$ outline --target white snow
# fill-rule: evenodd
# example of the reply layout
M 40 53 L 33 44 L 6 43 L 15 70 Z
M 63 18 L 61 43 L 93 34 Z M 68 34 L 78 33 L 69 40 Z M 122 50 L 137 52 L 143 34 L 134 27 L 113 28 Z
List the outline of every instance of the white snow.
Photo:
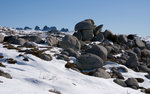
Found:
M 8 73 L 12 76 L 13 79 L 8 79 L 1 76 L 0 77 L 0 81 L 3 81 L 3 83 L 0 83 L 0 94 L 56 94 L 48 91 L 50 90 L 54 90 L 54 89 L 58 91 L 62 94 L 143 94 L 140 90 L 136 90 L 129 88 L 125 88 L 120 86 L 113 82 L 113 78 L 107 79 L 106 79 L 85 75 L 70 69 L 65 68 L 66 61 L 61 60 L 57 60 L 54 56 L 55 53 L 59 54 L 62 49 L 60 48 L 54 47 L 49 51 L 44 52 L 47 53 L 54 57 L 52 61 L 45 61 L 35 56 L 29 54 L 24 56 L 29 59 L 29 62 L 23 61 L 23 57 L 17 57 L 20 53 L 15 50 L 9 50 L 5 48 L 4 49 L 2 44 L 0 44 L 0 54 L 3 54 L 4 58 L 5 59 L 0 59 L 0 63 L 1 61 L 6 67 L 7 68 L 0 67 L 0 70 L 2 70 Z M 132 77 L 143 78 L 144 82 L 139 85 L 148 88 L 150 88 L 150 80 L 146 78 L 143 76 L 147 73 L 135 72 L 122 65 L 116 63 L 110 62 L 108 62 L 105 66 L 108 72 L 109 71 L 111 67 L 117 67 L 122 66 L 128 69 L 128 73 L 122 73 L 125 78 L 126 79 Z M 9 64 L 3 60 L 8 58 L 12 58 L 18 61 L 17 64 Z M 74 57 L 70 57 L 71 63 L 76 62 L 76 60 Z M 47 45 L 37 45 L 45 47 Z M 120 57 L 120 54 L 116 55 Z M 25 30 L 24 32 L 26 34 L 27 34 Z M 30 33 L 34 33 L 32 32 L 27 32 Z
M 29 58 L 29 62 L 26 62 L 22 60 L 23 58 L 17 56 L 21 53 L 19 53 L 15 50 L 9 50 L 5 48 L 4 49 L 2 44 L 0 44 L 0 53 L 4 55 L 4 58 L 12 58 L 18 61 L 17 64 L 8 64 L 2 60 L 1 61 L 5 66 L 6 64 L 6 68 L 4 68 L 0 67 L 0 69 L 6 72 L 10 73 L 13 78 L 14 79 L 9 79 L 2 77 L 0 77 L 0 81 L 3 81 L 3 83 L 0 83 L 0 90 L 1 94 L 55 94 L 47 91 L 51 89 L 55 89 L 62 93 L 63 94 L 110 94 L 129 94 L 127 93 L 134 94 L 143 94 L 139 91 L 141 90 L 136 90 L 129 88 L 124 88 L 118 85 L 113 82 L 113 79 L 106 79 L 89 76 L 82 74 L 70 69 L 67 69 L 63 66 L 65 66 L 66 62 L 62 60 L 57 60 L 54 56 L 52 61 L 45 61 L 38 58 L 32 55 L 27 55 L 25 56 Z M 139 74 L 141 73 L 136 73 L 132 71 L 130 72 L 129 70 L 129 73 L 123 75 L 127 76 L 134 77 L 132 76 L 142 77 L 145 79 L 143 75 L 144 75 L 142 72 L 140 76 Z M 50 52 L 52 56 L 55 52 L 59 53 L 60 48 L 53 48 Z M 143 83 L 144 85 L 147 84 L 147 88 L 149 86 L 150 88 L 150 85 L 146 83 Z M 118 65 L 113 64 L 116 66 Z M 109 65 L 105 66 L 108 67 Z

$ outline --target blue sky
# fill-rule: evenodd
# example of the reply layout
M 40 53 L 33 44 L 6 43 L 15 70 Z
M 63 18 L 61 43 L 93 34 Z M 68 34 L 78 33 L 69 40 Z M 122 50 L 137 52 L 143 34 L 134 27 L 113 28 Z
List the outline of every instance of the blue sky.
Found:
M 96 25 L 104 24 L 103 32 L 106 28 L 117 34 L 134 34 L 149 35 L 150 37 L 150 0 L 0 0 L 0 25 L 4 26 L 17 27 L 21 27 L 28 26 L 33 28 L 37 25 L 41 27 L 45 25 L 50 26 L 55 26 L 59 29 L 63 27 L 69 28 L 69 30 L 73 30 L 74 29 L 74 25 L 78 22 L 85 19 L 90 18 L 94 20 Z

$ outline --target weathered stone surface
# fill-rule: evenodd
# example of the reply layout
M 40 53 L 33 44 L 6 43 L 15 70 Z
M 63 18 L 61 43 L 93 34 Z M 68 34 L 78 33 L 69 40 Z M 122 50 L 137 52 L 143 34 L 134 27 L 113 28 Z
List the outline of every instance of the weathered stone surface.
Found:
M 100 57 L 102 58 L 100 59 L 107 60 L 107 54 L 108 54 L 107 50 L 104 46 L 100 45 L 93 45 L 92 48 L 86 50 L 85 52 L 87 53 L 91 53 L 99 56 Z
M 77 67 L 82 70 L 88 70 L 97 68 L 101 68 L 103 65 L 103 60 L 101 58 L 96 55 L 92 54 L 86 54 L 79 56 L 77 59 Z
M 49 36 L 46 37 L 46 42 L 47 42 L 49 46 L 57 46 L 57 45 L 59 41 L 54 37 L 49 35 Z
M 127 87 L 127 85 L 123 80 L 119 79 L 114 79 L 113 81 L 119 85 L 123 87 Z
M 103 69 L 99 68 L 99 70 L 98 68 L 96 72 L 91 75 L 93 76 L 103 78 L 107 78 L 105 79 L 111 78 L 110 74 Z
M 80 50 L 81 46 L 80 41 L 75 37 L 71 35 L 67 35 L 64 37 L 63 38 L 61 42 L 60 46 L 65 49 L 67 48 L 71 48 L 75 50 Z

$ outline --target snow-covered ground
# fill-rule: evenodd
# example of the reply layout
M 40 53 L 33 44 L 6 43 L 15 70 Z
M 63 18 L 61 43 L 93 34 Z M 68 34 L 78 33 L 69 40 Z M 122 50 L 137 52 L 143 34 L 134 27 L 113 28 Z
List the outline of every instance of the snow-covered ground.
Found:
M 60 48 L 53 47 L 51 50 L 46 52 L 47 53 L 51 54 L 53 56 L 53 60 L 51 61 L 45 61 L 35 56 L 29 54 L 24 56 L 29 59 L 29 62 L 23 61 L 23 57 L 20 57 L 17 55 L 22 54 L 14 50 L 8 50 L 7 48 L 3 48 L 3 44 L 0 44 L 0 54 L 3 54 L 4 58 L 0 60 L 0 62 L 6 66 L 6 68 L 0 67 L 0 71 L 1 70 L 8 73 L 12 76 L 13 79 L 8 79 L 0 76 L 0 81 L 3 81 L 3 83 L 0 83 L 0 94 L 56 94 L 58 93 L 49 92 L 49 90 L 53 91 L 54 90 L 58 91 L 62 94 L 143 94 L 140 90 L 136 90 L 129 88 L 125 88 L 120 86 L 113 82 L 113 78 L 109 79 L 105 79 L 86 75 L 80 73 L 70 69 L 65 68 L 66 61 L 61 60 L 57 60 L 54 56 L 55 53 L 59 53 Z M 130 77 L 143 78 L 145 83 L 141 83 L 140 86 L 143 86 L 147 88 L 150 88 L 150 84 L 149 82 L 150 80 L 146 78 L 143 76 L 147 73 L 138 73 L 131 70 L 126 67 L 128 69 L 128 73 L 122 73 L 126 79 Z M 115 67 L 124 66 L 112 62 L 108 62 L 105 66 L 108 72 L 109 70 L 110 72 L 109 68 L 115 66 Z M 3 60 L 7 59 L 8 58 L 12 58 L 18 61 L 16 64 L 9 64 Z

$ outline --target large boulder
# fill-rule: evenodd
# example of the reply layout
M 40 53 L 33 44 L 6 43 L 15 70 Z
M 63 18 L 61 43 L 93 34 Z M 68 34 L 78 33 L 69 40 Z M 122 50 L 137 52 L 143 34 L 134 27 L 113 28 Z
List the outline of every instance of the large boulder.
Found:
M 135 68 L 136 69 L 139 65 L 138 59 L 136 54 L 135 53 L 131 53 L 128 55 L 130 55 L 129 59 L 126 61 L 126 66 L 130 68 Z
M 113 33 L 109 30 L 105 30 L 103 33 L 103 34 L 106 39 L 113 36 Z
M 27 41 L 22 38 L 18 38 L 18 36 L 9 36 L 5 38 L 4 41 L 12 44 L 22 45 Z
M 42 37 L 37 35 L 32 35 L 30 36 L 24 36 L 20 37 L 31 42 L 34 42 L 40 44 L 38 43 L 43 43 Z
M 93 36 L 94 38 L 93 31 L 92 29 L 89 30 L 83 30 L 81 31 L 82 37 L 83 42 L 84 41 L 88 41 L 92 40 Z
M 49 46 L 57 46 L 57 45 L 59 41 L 54 37 L 49 35 L 49 36 L 46 37 L 46 41 Z
M 86 30 L 93 30 L 95 28 L 94 23 L 94 21 L 92 20 L 85 20 L 83 21 L 82 21 L 76 24 L 75 27 L 75 31 Z
M 73 36 L 75 36 L 78 40 L 82 40 L 82 36 L 81 32 L 74 32 Z
M 61 41 L 60 46 L 65 49 L 67 48 L 71 48 L 75 50 L 80 50 L 81 46 L 80 41 L 75 37 L 71 35 L 67 35 L 61 39 L 63 40 Z
M 65 49 L 62 53 L 67 52 L 68 54 L 68 56 L 77 57 L 75 58 L 79 57 L 79 53 L 71 48 L 69 48 Z
M 136 48 L 133 48 L 133 52 L 135 52 L 139 58 L 141 55 L 141 51 L 138 47 L 134 47 Z
M 105 79 L 111 78 L 110 74 L 103 69 L 102 68 L 98 68 L 97 71 L 92 74 L 92 76 L 103 78 L 107 78 Z
M 119 40 L 122 44 L 127 43 L 128 39 L 127 39 L 126 35 L 120 35 L 118 36 Z
M 140 48 L 145 48 L 145 45 L 143 41 L 138 39 L 135 39 L 135 43 L 137 47 L 138 46 Z
M 102 32 L 98 33 L 96 37 L 96 41 L 102 42 L 104 40 L 104 36 Z
M 28 42 L 28 41 L 24 43 L 23 46 L 28 48 L 32 48 L 36 47 L 36 44 L 32 42 Z
M 103 60 L 101 58 L 96 55 L 92 54 L 86 54 L 79 56 L 77 59 L 77 67 L 82 70 L 89 70 L 97 68 L 101 68 L 103 65 Z
M 94 31 L 93 34 L 94 32 L 94 36 L 97 36 L 101 31 L 102 33 L 102 29 L 103 25 L 102 23 L 101 25 L 97 26 Z
M 108 54 L 107 50 L 104 46 L 100 45 L 93 45 L 92 48 L 88 49 L 84 52 L 89 53 L 90 53 L 94 54 L 98 56 L 105 61 L 106 59 L 107 61 L 107 54 Z
M 139 88 L 138 81 L 134 78 L 129 78 L 124 82 L 128 85 L 127 86 L 132 88 L 137 89 Z
M 3 42 L 4 38 L 4 35 L 2 34 L 0 34 L 0 42 Z
M 127 84 L 125 83 L 126 82 L 120 79 L 114 79 L 113 81 L 117 84 L 123 87 L 127 87 Z

